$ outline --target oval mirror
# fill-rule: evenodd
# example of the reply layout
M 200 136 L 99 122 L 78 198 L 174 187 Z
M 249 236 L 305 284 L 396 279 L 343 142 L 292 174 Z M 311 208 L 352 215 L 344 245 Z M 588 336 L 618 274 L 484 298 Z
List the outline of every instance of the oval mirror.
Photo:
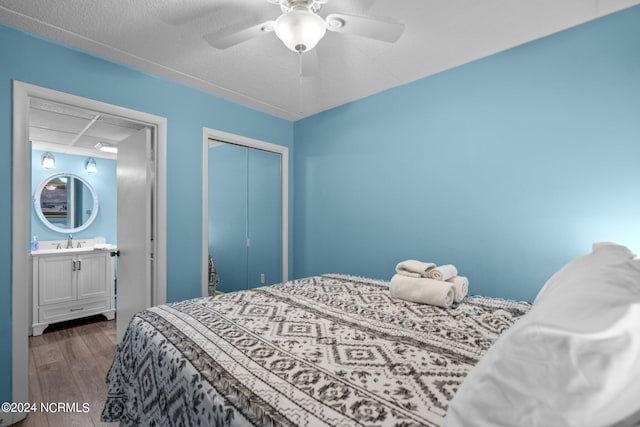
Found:
M 61 172 L 46 176 L 36 189 L 34 199 L 34 207 L 38 216 L 45 226 L 54 231 L 62 233 L 74 233 L 82 231 L 92 224 L 98 214 L 98 200 L 97 195 L 92 185 L 82 177 L 72 173 Z

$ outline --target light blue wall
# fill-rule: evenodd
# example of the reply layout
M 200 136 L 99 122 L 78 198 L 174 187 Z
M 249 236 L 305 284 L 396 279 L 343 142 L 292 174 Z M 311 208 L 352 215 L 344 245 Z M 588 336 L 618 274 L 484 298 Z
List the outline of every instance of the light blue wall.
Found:
M 248 108 L 165 79 L 150 75 L 8 27 L 0 25 L 0 180 L 0 197 L 5 203 L 4 215 L 0 216 L 0 349 L 0 401 L 10 400 L 11 309 L 11 220 L 8 202 L 11 198 L 11 81 L 17 80 L 165 117 L 168 121 L 167 136 L 167 245 L 167 297 L 170 302 L 198 296 L 201 292 L 201 199 L 202 127 L 208 127 L 290 147 L 293 143 L 293 123 Z
M 548 277 L 569 259 L 589 251 L 593 241 L 613 240 L 630 246 L 637 254 L 640 248 L 640 6 L 309 118 L 295 123 L 295 277 L 330 272 L 348 273 L 390 279 L 396 262 L 409 258 L 455 264 L 470 280 L 470 293 L 531 300 Z
M 56 168 L 48 170 L 41 167 L 41 157 L 44 152 L 39 150 L 32 150 L 32 196 L 35 197 L 35 191 L 44 178 L 54 173 L 66 172 L 75 174 L 83 178 L 93 186 L 99 201 L 98 213 L 94 222 L 84 231 L 73 234 L 74 239 L 104 237 L 108 243 L 117 244 L 117 222 L 116 161 L 102 158 L 95 158 L 97 169 L 97 173 L 88 173 L 85 169 L 84 164 L 87 157 L 60 153 L 53 153 L 56 161 Z M 57 240 L 66 238 L 67 234 L 55 232 L 44 226 L 33 208 L 31 214 L 31 236 L 36 235 L 39 241 L 48 240 Z

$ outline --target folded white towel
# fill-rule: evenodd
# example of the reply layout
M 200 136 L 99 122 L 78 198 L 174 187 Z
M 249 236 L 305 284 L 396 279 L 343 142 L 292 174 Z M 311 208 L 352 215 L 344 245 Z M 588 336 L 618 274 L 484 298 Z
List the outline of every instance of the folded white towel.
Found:
M 456 302 L 461 302 L 468 293 L 468 281 L 467 277 L 463 276 L 456 276 L 447 280 L 448 283 L 452 283 L 454 286 L 454 293 L 455 291 L 454 300 Z
M 431 278 L 436 280 L 445 281 L 452 278 L 456 276 L 458 272 L 455 266 L 450 264 L 439 266 L 431 269 L 427 272 L 427 277 Z
M 436 267 L 436 264 L 432 263 L 423 262 L 415 260 L 406 260 L 397 264 L 396 269 L 396 273 L 404 275 L 410 277 L 427 277 L 427 272 L 431 269 Z
M 413 302 L 433 305 L 445 308 L 450 307 L 453 303 L 455 293 L 453 284 L 426 278 L 419 278 L 411 277 L 399 274 L 397 274 L 392 277 L 390 284 L 390 297 L 397 298 Z

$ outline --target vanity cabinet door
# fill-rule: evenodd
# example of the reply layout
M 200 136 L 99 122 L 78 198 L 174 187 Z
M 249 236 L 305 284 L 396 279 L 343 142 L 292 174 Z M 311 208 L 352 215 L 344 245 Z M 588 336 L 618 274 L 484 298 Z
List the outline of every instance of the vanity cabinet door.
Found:
M 77 300 L 89 298 L 104 297 L 108 294 L 108 285 L 110 262 L 108 254 L 101 253 L 99 254 L 93 254 L 79 255 L 77 258 Z
M 113 289 L 114 266 L 109 252 L 101 251 L 85 251 L 81 253 L 35 255 L 33 263 L 33 313 L 32 332 L 34 336 L 41 335 L 49 324 L 103 313 L 108 320 L 114 319 L 115 309 Z
M 56 256 L 54 257 L 39 257 L 38 261 L 39 275 L 39 305 L 45 305 L 72 301 L 76 299 L 74 282 L 76 265 L 75 256 Z

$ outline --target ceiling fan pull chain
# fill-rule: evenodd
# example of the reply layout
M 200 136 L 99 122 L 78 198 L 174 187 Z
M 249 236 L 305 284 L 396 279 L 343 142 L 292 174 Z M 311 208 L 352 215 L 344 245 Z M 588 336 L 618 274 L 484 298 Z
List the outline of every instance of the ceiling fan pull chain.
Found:
M 302 76 L 303 78 L 302 71 L 302 52 L 298 52 L 299 62 L 299 88 L 298 93 L 299 97 L 298 102 L 298 111 L 301 116 L 303 112 L 302 109 L 302 97 L 303 99 L 302 90 Z

